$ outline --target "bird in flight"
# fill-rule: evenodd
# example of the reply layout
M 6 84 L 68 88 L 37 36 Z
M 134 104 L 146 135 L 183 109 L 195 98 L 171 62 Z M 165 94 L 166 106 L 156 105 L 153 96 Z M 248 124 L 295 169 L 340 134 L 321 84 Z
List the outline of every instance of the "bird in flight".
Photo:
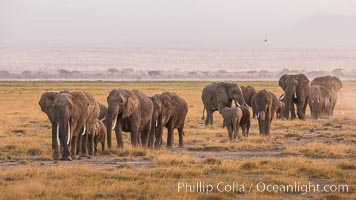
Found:
M 268 40 L 269 39 L 265 39 L 264 42 L 267 42 Z

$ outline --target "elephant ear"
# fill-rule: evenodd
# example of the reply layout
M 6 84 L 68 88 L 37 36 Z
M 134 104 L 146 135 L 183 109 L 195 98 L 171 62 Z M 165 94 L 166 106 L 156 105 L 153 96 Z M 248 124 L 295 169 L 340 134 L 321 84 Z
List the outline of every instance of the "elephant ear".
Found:
M 227 95 L 228 88 L 222 87 L 218 87 L 216 90 L 216 94 L 218 102 L 218 104 L 221 102 L 228 102 L 228 93 Z
M 284 90 L 286 86 L 286 80 L 288 79 L 289 75 L 285 74 L 282 76 L 281 77 L 279 80 L 279 86 Z
M 131 93 L 127 98 L 127 102 L 125 106 L 124 107 L 123 112 L 123 116 L 121 117 L 125 118 L 133 114 L 133 113 L 138 111 L 139 102 L 137 96 L 135 94 Z
M 333 77 L 332 82 L 333 82 L 333 86 L 336 91 L 340 90 L 342 87 L 342 83 L 340 79 L 336 77 Z

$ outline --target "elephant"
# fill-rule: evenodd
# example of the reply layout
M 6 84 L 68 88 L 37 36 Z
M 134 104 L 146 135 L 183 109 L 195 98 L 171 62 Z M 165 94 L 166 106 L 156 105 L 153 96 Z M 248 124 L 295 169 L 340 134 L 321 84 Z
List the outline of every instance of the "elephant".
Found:
M 233 108 L 226 107 L 222 110 L 221 114 L 223 118 L 223 124 L 222 128 L 224 128 L 226 127 L 228 131 L 228 136 L 230 141 L 232 141 L 234 139 L 235 141 L 238 137 L 239 128 L 238 127 L 243 114 L 241 108 L 237 107 L 231 107 Z
M 283 102 L 280 98 L 278 106 L 276 110 L 276 115 L 277 119 L 281 119 L 283 118 L 283 114 L 285 111 L 285 105 L 284 100 Z M 283 95 L 282 96 L 283 98 Z
M 304 74 L 299 74 L 295 75 L 283 75 L 279 80 L 279 86 L 283 89 L 285 96 L 285 108 L 284 117 L 289 120 L 289 113 L 291 113 L 291 119 L 295 119 L 296 117 L 295 113 L 294 104 L 296 104 L 298 118 L 302 120 L 305 120 L 305 114 L 309 96 L 310 95 L 310 91 L 309 80 Z
M 99 113 L 99 106 L 97 102 L 93 96 L 86 92 L 82 91 L 76 91 L 78 92 L 63 93 L 59 93 L 56 98 L 54 102 L 54 109 L 57 122 L 56 121 L 57 127 L 57 144 L 63 146 L 62 160 L 69 160 L 76 159 L 77 144 L 82 147 L 82 156 L 88 157 L 94 154 L 94 137 L 88 137 L 93 132 L 95 121 L 98 117 Z M 83 140 L 84 139 L 82 146 L 80 138 L 83 134 L 84 135 Z M 89 151 L 88 153 L 87 144 L 89 138 Z
M 254 103 L 253 107 L 254 107 L 257 114 L 258 121 L 259 127 L 259 131 L 261 135 L 269 135 L 270 131 L 270 125 L 273 119 L 275 113 L 278 106 L 279 102 L 278 98 L 271 92 L 264 89 L 263 89 L 256 94 Z
M 247 105 L 251 107 L 251 102 L 252 98 L 256 93 L 256 91 L 254 87 L 250 86 L 241 86 L 241 88 L 243 95 L 245 101 Z
M 238 107 L 242 110 L 242 117 L 240 121 L 240 124 L 239 124 L 242 129 L 242 134 L 247 137 L 248 137 L 250 126 L 250 112 L 248 107 L 246 106 L 242 106 Z
M 55 160 L 59 160 L 60 158 L 60 153 L 59 146 L 57 146 L 57 142 L 56 137 L 57 139 L 56 133 L 57 135 L 56 129 L 57 125 L 57 121 L 54 108 L 54 102 L 56 98 L 59 93 L 57 92 L 46 92 L 42 94 L 40 99 L 39 102 L 39 106 L 41 107 L 41 111 L 47 114 L 48 118 L 51 123 L 52 129 L 51 127 L 52 137 L 52 158 Z
M 236 83 L 224 82 L 216 82 L 208 84 L 206 87 L 203 88 L 202 95 L 202 101 L 204 106 L 202 119 L 204 119 L 205 118 L 204 113 L 205 109 L 207 113 L 207 117 L 205 121 L 205 125 L 209 125 L 208 124 L 212 125 L 213 123 L 213 113 L 218 110 L 220 114 L 222 110 L 226 107 L 231 107 L 232 101 L 233 99 L 235 102 L 236 106 L 241 105 L 247 105 L 244 99 L 244 97 L 241 89 Z
M 105 124 L 100 120 L 97 119 L 95 122 L 94 131 L 93 130 L 94 138 L 94 153 L 95 155 L 98 151 L 98 143 L 101 143 L 102 148 L 102 152 L 106 151 L 105 150 L 106 134 L 107 132 Z
M 141 143 L 145 148 L 148 144 L 148 139 L 150 132 L 151 128 L 151 124 L 153 109 L 153 104 L 150 98 L 145 95 L 137 90 L 130 90 L 119 88 L 120 89 L 115 89 L 110 92 L 107 98 L 108 106 L 106 117 L 107 138 L 108 148 L 111 148 L 111 130 L 114 129 L 115 131 L 117 143 L 118 148 L 124 148 L 124 145 L 122 135 L 122 131 L 126 132 L 130 132 L 131 136 L 131 143 L 133 147 L 137 147 Z
M 323 86 L 317 85 L 312 85 L 311 88 L 311 94 L 309 98 L 309 106 L 311 111 L 311 115 L 312 119 L 318 119 L 323 115 L 331 116 L 332 97 L 331 94 L 327 88 Z
M 324 86 L 326 88 L 330 91 L 331 99 L 331 106 L 330 115 L 332 116 L 338 98 L 337 93 L 342 87 L 342 83 L 340 79 L 334 76 L 324 76 L 322 77 L 318 77 L 313 79 L 311 83 L 311 86 L 316 85 Z
M 165 92 L 161 94 L 157 94 L 151 97 L 154 107 L 154 111 L 152 117 L 152 126 L 150 136 L 150 146 L 153 146 L 153 138 L 155 138 L 154 144 L 155 148 L 159 149 L 162 145 L 162 141 L 163 127 L 166 127 L 168 129 L 167 142 L 167 147 L 172 147 L 174 140 L 174 129 L 177 128 L 179 136 L 179 148 L 183 148 L 183 142 L 184 130 L 185 119 L 188 112 L 188 105 L 186 101 L 181 97 L 177 94 L 168 92 Z

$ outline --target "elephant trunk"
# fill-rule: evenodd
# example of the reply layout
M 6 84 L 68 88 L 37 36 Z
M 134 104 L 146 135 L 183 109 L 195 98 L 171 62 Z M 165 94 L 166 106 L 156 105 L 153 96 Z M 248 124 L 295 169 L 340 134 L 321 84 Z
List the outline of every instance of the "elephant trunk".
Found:
M 116 127 L 117 119 L 117 113 L 113 107 L 109 107 L 107 111 L 106 118 L 106 124 L 107 134 L 107 138 L 108 148 L 111 148 L 112 144 L 111 135 L 111 130 L 115 128 Z
M 69 145 L 71 137 L 71 127 L 70 120 L 68 119 L 61 119 L 57 124 L 57 143 L 58 145 L 60 139 L 60 142 L 63 146 L 63 155 L 62 159 L 69 159 L 70 161 L 70 152 Z
M 286 91 L 285 94 L 285 108 L 284 117 L 287 119 L 289 119 L 289 113 L 291 113 L 293 109 L 292 108 L 294 105 L 293 99 L 295 98 L 294 95 L 295 97 L 295 92 L 291 91 Z

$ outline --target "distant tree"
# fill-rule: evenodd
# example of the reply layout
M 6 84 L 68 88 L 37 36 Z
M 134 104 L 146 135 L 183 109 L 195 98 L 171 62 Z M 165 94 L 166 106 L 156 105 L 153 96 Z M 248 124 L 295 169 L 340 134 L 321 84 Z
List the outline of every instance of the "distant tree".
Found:
M 67 70 L 63 69 L 61 69 L 57 70 L 57 71 L 61 77 L 66 77 L 71 75 L 71 72 Z
M 111 68 L 106 71 L 112 75 L 119 73 L 119 70 L 115 68 Z
M 26 70 L 22 72 L 21 75 L 22 77 L 27 78 L 33 77 L 32 76 L 32 72 L 28 70 Z
M 11 77 L 11 73 L 7 71 L 3 70 L 1 70 L 0 73 L 0 78 L 10 78 Z
M 332 72 L 332 74 L 339 77 L 344 76 L 344 71 L 343 73 L 344 69 L 340 68 L 336 68 L 338 69 L 334 69 Z
M 126 76 L 131 74 L 135 71 L 131 68 L 125 68 L 121 70 L 121 74 Z
M 193 71 L 192 71 L 188 73 L 189 75 L 193 76 L 197 76 L 199 74 L 197 72 Z
M 151 76 L 161 76 L 161 73 L 158 71 L 148 71 L 148 75 Z
M 71 76 L 78 77 L 81 75 L 81 72 L 77 70 L 73 70 L 71 73 Z

